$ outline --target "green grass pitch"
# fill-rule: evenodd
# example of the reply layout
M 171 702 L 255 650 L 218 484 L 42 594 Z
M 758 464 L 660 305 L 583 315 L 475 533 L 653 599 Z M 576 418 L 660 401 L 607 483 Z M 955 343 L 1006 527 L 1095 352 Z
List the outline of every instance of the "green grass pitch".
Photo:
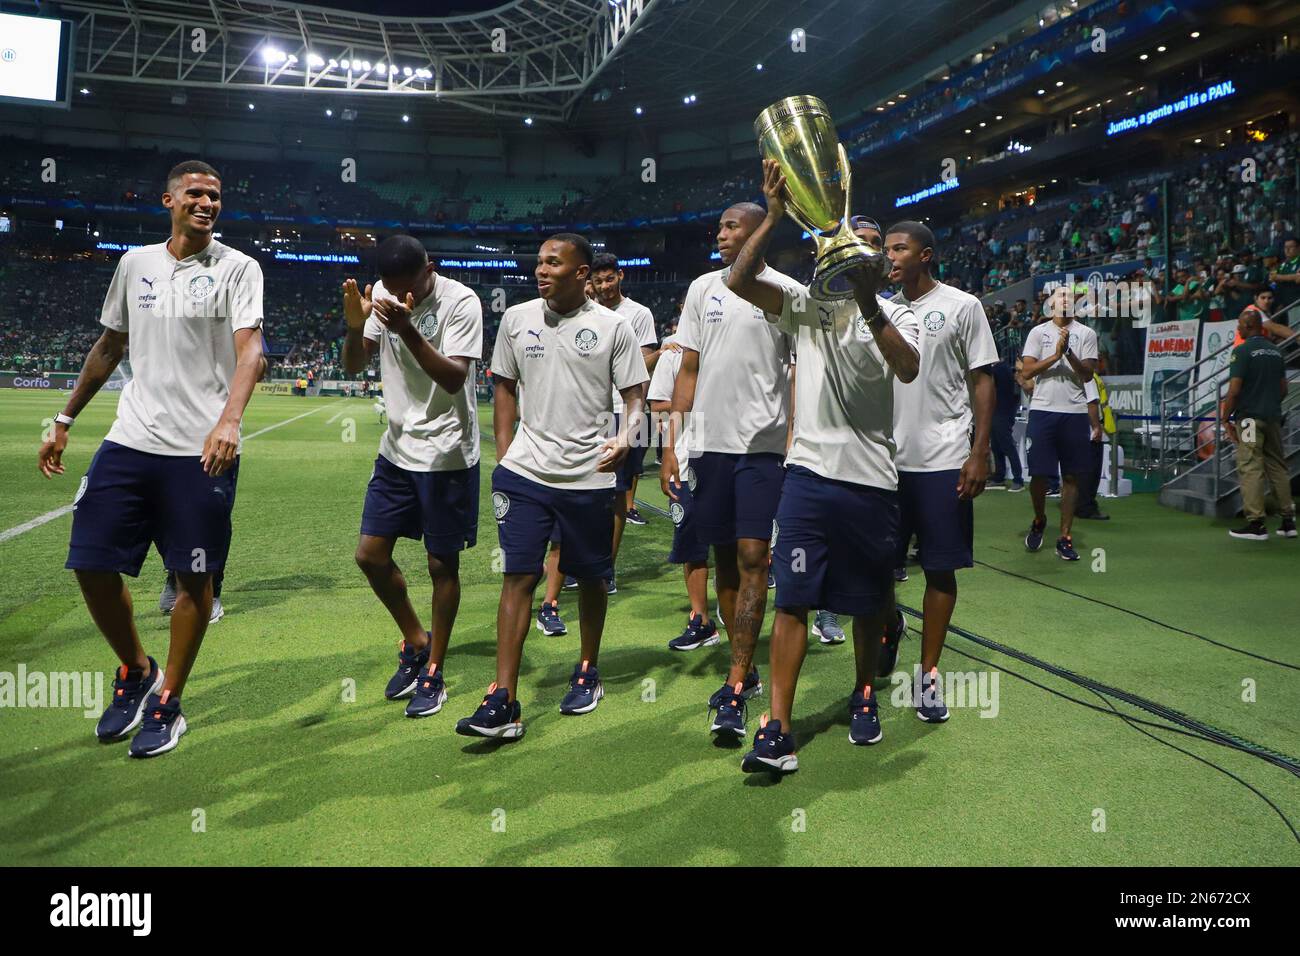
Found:
M 955 706 L 948 724 L 932 728 L 882 694 L 883 743 L 868 749 L 848 744 L 846 703 L 852 680 L 851 645 L 810 648 L 795 708 L 801 772 L 779 782 L 739 773 L 740 750 L 715 748 L 706 730 L 705 702 L 722 678 L 727 646 L 674 655 L 665 646 L 684 624 L 686 606 L 679 571 L 664 564 L 672 525 L 648 509 L 649 526 L 627 528 L 600 664 L 608 696 L 591 716 L 563 719 L 557 710 L 576 652 L 576 607 L 569 593 L 561 601 L 571 636 L 551 639 L 529 632 L 520 691 L 529 733 L 518 743 L 494 747 L 454 735 L 454 720 L 471 712 L 493 675 L 498 580 L 489 487 L 493 445 L 485 440 L 479 545 L 462 558 L 463 600 L 446 667 L 450 700 L 441 715 L 415 722 L 381 694 L 394 665 L 396 630 L 352 561 L 361 507 L 381 428 L 368 401 L 255 396 L 245 420 L 247 443 L 242 462 L 223 621 L 210 628 L 184 701 L 191 728 L 176 752 L 152 761 L 129 761 L 125 744 L 101 746 L 80 709 L 0 709 L 0 862 L 8 864 L 703 864 L 1300 864 L 1297 841 L 1279 814 L 1239 781 L 1061 693 L 1105 707 L 1101 699 L 1058 677 L 953 635 L 943 667 L 998 677 L 997 716 Z M 1266 545 L 1230 541 L 1221 525 L 1159 508 L 1150 496 L 1109 502 L 1110 523 L 1079 523 L 1079 564 L 1023 551 L 1029 497 L 989 491 L 977 503 L 977 559 L 1035 582 L 980 566 L 961 574 L 956 624 L 1021 651 L 1171 707 L 1270 749 L 1296 757 L 1300 673 L 1086 600 L 1096 598 L 1262 657 L 1300 665 L 1294 610 L 1300 543 L 1275 538 Z M 71 518 L 64 514 L 0 542 L 0 672 L 110 671 L 114 662 L 63 566 Z M 65 477 L 46 482 L 34 465 L 43 420 L 61 407 L 60 395 L 0 392 L 0 533 L 67 505 L 113 415 L 113 396 L 98 397 L 73 429 Z M 1300 788 L 1291 774 L 1254 757 L 1164 730 L 1150 733 L 1230 772 L 1300 821 Z M 140 629 L 151 654 L 165 657 L 167 619 L 156 610 L 162 574 L 156 551 L 132 586 Z M 397 554 L 427 620 L 430 589 L 418 543 L 403 540 Z M 899 590 L 901 603 L 919 607 L 923 585 L 918 571 Z M 664 505 L 655 480 L 645 480 L 638 494 L 649 504 Z M 901 667 L 916 661 L 918 634 L 904 643 Z M 356 682 L 355 703 L 342 698 L 348 680 Z M 757 657 L 766 677 L 767 639 Z

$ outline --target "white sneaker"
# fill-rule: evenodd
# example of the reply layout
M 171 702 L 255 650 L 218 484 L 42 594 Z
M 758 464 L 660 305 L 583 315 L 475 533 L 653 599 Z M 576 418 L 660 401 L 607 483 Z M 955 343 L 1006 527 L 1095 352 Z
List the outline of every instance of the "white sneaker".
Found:
M 209 624 L 215 623 L 222 619 L 224 612 L 220 597 L 214 597 L 210 616 L 209 620 Z

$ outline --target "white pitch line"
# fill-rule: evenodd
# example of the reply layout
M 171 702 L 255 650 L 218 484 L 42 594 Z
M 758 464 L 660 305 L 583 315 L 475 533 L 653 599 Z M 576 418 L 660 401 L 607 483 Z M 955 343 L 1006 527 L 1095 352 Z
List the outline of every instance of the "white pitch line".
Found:
M 327 424 L 333 424 L 346 410 L 346 408 L 340 408 L 329 420 L 328 418 Z
M 73 510 L 73 505 L 65 505 L 0 533 L 0 543 L 11 539 L 69 513 Z
M 73 505 L 69 504 L 53 510 L 19 525 L 0 532 L 0 543 L 4 542 L 59 518 L 73 510 Z M 331 406 L 326 405 L 316 408 L 243 437 L 244 442 L 275 429 L 306 417 Z

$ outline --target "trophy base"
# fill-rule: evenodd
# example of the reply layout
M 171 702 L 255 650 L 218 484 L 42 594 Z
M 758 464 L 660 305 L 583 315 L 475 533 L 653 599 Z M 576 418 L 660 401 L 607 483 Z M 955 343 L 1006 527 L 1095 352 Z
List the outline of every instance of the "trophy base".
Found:
M 818 256 L 809 290 L 813 298 L 825 301 L 839 301 L 854 298 L 854 292 L 846 274 L 864 265 L 873 266 L 880 271 L 882 276 L 888 274 L 889 264 L 883 253 L 877 252 L 868 244 L 850 235 L 855 241 L 850 243 L 836 244 Z

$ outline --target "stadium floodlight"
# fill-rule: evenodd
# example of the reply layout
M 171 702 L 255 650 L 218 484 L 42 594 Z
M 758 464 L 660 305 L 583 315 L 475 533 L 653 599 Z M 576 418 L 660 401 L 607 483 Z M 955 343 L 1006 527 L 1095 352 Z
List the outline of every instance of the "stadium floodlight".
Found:
M 326 108 L 324 112 L 326 117 L 333 117 L 333 112 L 331 108 Z
M 298 56 L 291 54 L 288 57 L 288 63 L 291 65 L 298 63 Z
M 403 68 L 402 72 L 404 76 L 409 77 L 413 76 L 413 71 L 411 67 L 408 66 Z
M 1139 56 L 1140 61 L 1145 61 L 1149 58 L 1149 54 L 1145 53 L 1144 53 Z
M 1063 87 L 1064 83 L 1062 80 L 1058 80 L 1057 82 L 1056 80 L 1055 86 L 1059 88 Z
M 370 61 L 361 61 L 361 69 L 366 72 L 369 72 L 371 69 L 371 65 Z
M 897 95 L 898 99 L 905 99 L 907 98 L 907 94 L 905 93 L 901 93 Z
M 982 121 L 978 125 L 982 128 L 986 127 L 986 122 Z
M 248 110 L 252 111 L 255 110 L 255 104 L 254 104 L 250 102 L 247 105 Z
M 83 87 L 78 91 L 83 95 L 90 95 L 91 91 L 87 87 Z
M 525 117 L 524 124 L 531 127 L 533 124 L 533 119 L 530 115 L 530 117 Z
M 382 75 L 386 74 L 387 70 L 387 65 L 381 62 L 376 67 L 376 71 Z
M 346 70 L 350 70 L 352 66 L 351 60 L 345 58 L 340 61 L 340 66 Z
M 408 123 L 410 119 L 409 114 L 403 114 L 401 118 L 404 123 Z
M 1000 114 L 995 116 L 995 121 L 1000 121 L 1004 118 Z
M 1041 88 L 1037 90 L 1037 95 L 1041 96 L 1045 94 L 1045 89 Z
M 319 54 L 313 53 L 308 53 L 307 60 L 309 66 L 318 67 L 325 65 L 325 60 Z
M 896 105 L 896 101 L 894 100 L 887 100 L 886 102 L 888 106 L 892 106 Z
M 1190 33 L 1190 39 L 1198 39 L 1201 35 L 1199 31 L 1194 31 Z
M 262 56 L 264 61 L 269 64 L 275 64 L 284 62 L 288 57 L 284 51 L 272 46 L 268 45 L 263 47 L 262 52 Z
M 1156 49 L 1158 53 L 1163 53 L 1167 51 L 1167 47 L 1163 45 L 1159 45 Z
M 332 58 L 328 62 L 328 68 L 332 69 L 339 67 L 339 63 L 336 59 Z
M 643 110 L 641 106 L 637 106 L 635 109 L 635 113 L 638 117 L 643 114 Z
M 756 64 L 756 70 L 758 71 L 762 71 L 763 69 L 763 64 L 760 62 Z

